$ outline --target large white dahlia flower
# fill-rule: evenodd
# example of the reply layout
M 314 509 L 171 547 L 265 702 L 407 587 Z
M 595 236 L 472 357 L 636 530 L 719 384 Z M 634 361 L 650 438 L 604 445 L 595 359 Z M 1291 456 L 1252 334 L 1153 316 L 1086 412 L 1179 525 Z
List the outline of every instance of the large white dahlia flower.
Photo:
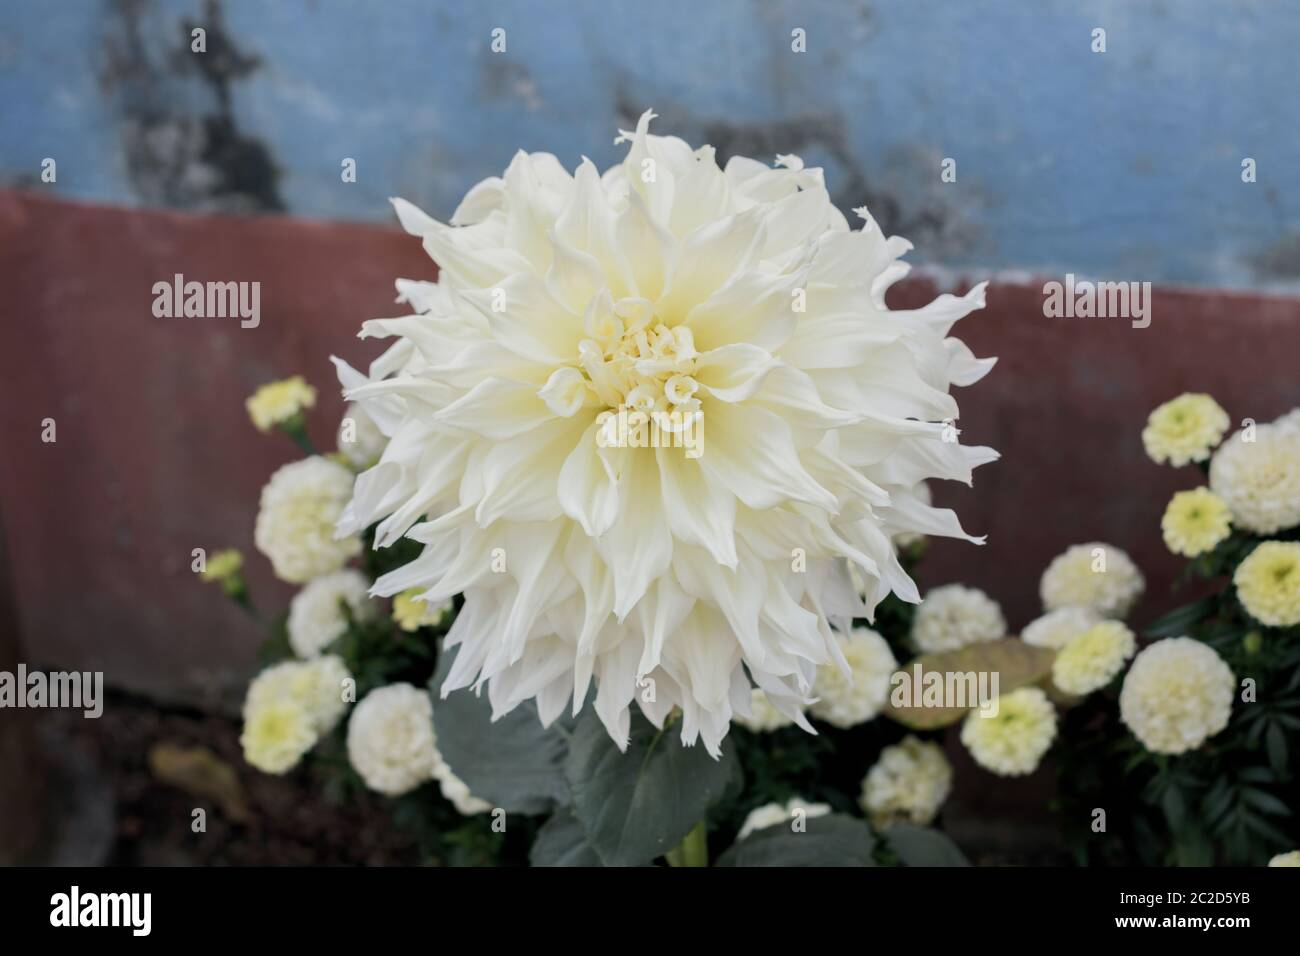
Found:
M 378 464 L 360 476 L 339 530 L 351 535 L 378 521 L 377 546 L 407 535 L 427 545 L 421 557 L 378 580 L 374 593 L 386 597 L 417 586 L 434 605 L 462 591 L 466 602 L 446 640 L 461 649 L 441 693 L 486 683 L 495 714 L 535 697 L 544 723 L 583 704 L 594 682 L 596 711 L 620 747 L 628 740 L 632 699 L 658 725 L 678 706 L 682 739 L 717 753 L 733 715 L 749 712 L 752 680 L 778 709 L 800 724 L 819 664 L 845 665 L 832 625 L 845 631 L 891 591 L 916 602 L 917 590 L 897 560 L 891 536 L 907 532 L 968 538 L 952 512 L 924 505 L 914 489 L 927 477 L 971 481 L 971 470 L 997 454 L 959 444 L 950 423 L 959 413 L 949 387 L 974 383 L 992 367 L 947 334 L 955 321 L 984 304 L 984 285 L 907 312 L 886 309 L 884 291 L 905 273 L 906 240 L 884 237 L 870 220 L 854 231 L 829 200 L 820 171 L 783 156 L 777 169 L 740 157 L 718 168 L 712 148 L 648 134 L 649 111 L 640 118 L 625 161 L 602 175 L 585 159 L 571 176 L 550 153 L 517 154 L 504 174 L 474 186 L 446 226 L 397 199 L 398 216 L 441 267 L 438 283 L 397 282 L 414 314 L 364 323 L 362 336 L 397 339 L 364 375 L 335 359 L 347 399 L 360 403 L 390 440 Z M 869 585 L 864 606 L 849 577 L 852 562 Z M 634 413 L 656 415 L 648 428 Z

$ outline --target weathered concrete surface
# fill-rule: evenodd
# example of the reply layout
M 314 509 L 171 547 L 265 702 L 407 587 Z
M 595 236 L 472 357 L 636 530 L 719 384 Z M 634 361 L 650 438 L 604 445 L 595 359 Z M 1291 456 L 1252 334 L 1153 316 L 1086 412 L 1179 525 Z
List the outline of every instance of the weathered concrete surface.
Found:
M 660 114 L 655 130 L 765 159 L 791 151 L 826 169 L 828 186 L 845 211 L 866 201 L 882 224 L 917 243 L 916 259 L 960 267 L 1088 273 L 1106 278 L 1256 288 L 1300 282 L 1300 197 L 1293 175 L 1300 142 L 1293 97 L 1300 5 L 1266 0 L 1121 3 L 1110 0 L 760 0 L 659 0 L 653 3 L 515 0 L 334 0 L 64 0 L 0 5 L 0 184 L 40 184 L 42 159 L 57 159 L 58 181 L 41 186 L 68 198 L 204 210 L 282 209 L 304 216 L 385 222 L 385 196 L 400 194 L 445 219 L 471 184 L 503 170 L 516 148 L 552 151 L 572 170 L 584 154 L 603 167 L 625 155 L 613 135 L 648 107 Z M 357 160 L 357 182 L 340 181 L 343 158 Z M 192 29 L 207 29 L 207 53 L 193 52 Z M 942 159 L 957 161 L 956 182 L 940 180 Z M 1257 182 L 1243 184 L 1241 162 L 1257 163 Z M 806 53 L 792 50 L 795 29 L 804 31 Z M 1106 52 L 1095 52 L 1097 29 L 1106 30 Z
M 251 541 L 257 494 L 273 468 L 297 455 L 286 439 L 258 435 L 247 422 L 242 400 L 257 384 L 295 371 L 307 375 L 322 391 L 310 425 L 318 446 L 330 447 L 341 408 L 327 359 L 331 351 L 364 362 L 375 349 L 352 338 L 364 319 L 393 313 L 393 276 L 432 277 L 435 272 L 416 241 L 394 230 L 270 217 L 247 219 L 86 207 L 21 193 L 0 193 L 0 280 L 6 290 L 6 348 L 0 351 L 1 422 L 0 494 L 28 651 L 34 662 L 105 670 L 110 684 L 202 702 L 243 679 L 259 636 L 248 620 L 190 572 L 191 548 L 235 545 L 246 551 L 253 594 L 267 605 L 281 605 L 290 591 L 274 583 Z M 987 547 L 937 542 L 923 568 L 923 586 L 958 580 L 983 587 L 1004 603 L 1013 629 L 1037 614 L 1037 579 L 1049 559 L 1070 544 L 1099 538 L 1130 550 L 1148 576 L 1150 597 L 1137 620 L 1164 606 L 1177 561 L 1164 552 L 1157 524 L 1171 491 L 1195 483 L 1195 472 L 1157 467 L 1145 458 L 1138 435 L 1151 407 L 1185 389 L 1210 391 L 1239 419 L 1268 419 L 1300 403 L 1293 358 L 1300 353 L 1300 301 L 1157 289 L 1151 327 L 1133 330 L 1125 319 L 1044 319 L 1041 286 L 994 281 L 986 308 L 958 326 L 978 355 L 999 355 L 1000 363 L 984 382 L 959 392 L 966 440 L 998 447 L 1004 459 L 978 470 L 975 489 L 937 488 L 940 502 L 958 506 L 968 531 L 990 535 Z M 157 319 L 151 314 L 152 284 L 180 272 L 188 278 L 262 282 L 262 324 L 246 331 L 233 319 Z M 918 279 L 901 287 L 894 306 L 919 305 L 935 291 Z M 56 419 L 58 443 L 41 443 L 41 421 Z

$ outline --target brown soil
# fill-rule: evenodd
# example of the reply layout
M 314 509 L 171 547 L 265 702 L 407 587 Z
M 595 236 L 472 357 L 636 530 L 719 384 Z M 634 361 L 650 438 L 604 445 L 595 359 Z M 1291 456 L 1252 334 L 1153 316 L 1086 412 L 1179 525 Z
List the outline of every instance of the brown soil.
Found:
M 239 727 L 235 719 L 192 712 L 165 711 L 147 702 L 111 694 L 100 719 L 89 720 L 69 711 L 48 711 L 60 747 L 71 749 L 78 763 L 91 764 L 105 785 L 100 794 L 111 792 L 115 812 L 101 815 L 113 833 L 105 835 L 108 865 L 409 865 L 418 862 L 414 843 L 393 824 L 381 800 L 366 798 L 346 806 L 328 800 L 306 770 L 279 777 L 262 774 L 244 763 L 238 741 Z M 194 794 L 154 778 L 147 755 L 157 743 L 206 748 L 234 771 L 248 813 L 246 822 L 239 822 L 216 800 Z M 206 811 L 206 832 L 191 831 L 196 807 Z

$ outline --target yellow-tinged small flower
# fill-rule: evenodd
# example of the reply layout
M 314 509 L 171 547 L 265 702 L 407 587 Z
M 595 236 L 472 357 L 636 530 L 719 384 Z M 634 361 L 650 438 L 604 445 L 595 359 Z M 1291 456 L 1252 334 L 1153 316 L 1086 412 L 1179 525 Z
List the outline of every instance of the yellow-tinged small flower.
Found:
M 1036 769 L 1056 736 L 1057 721 L 1055 709 L 1043 690 L 1035 687 L 1023 687 L 998 697 L 996 713 L 985 714 L 980 708 L 972 710 L 965 719 L 960 736 L 962 742 L 980 766 L 1000 776 L 1016 776 L 1031 773 Z
M 1300 623 L 1300 543 L 1269 541 L 1258 545 L 1238 567 L 1234 575 L 1238 598 L 1247 611 L 1257 620 L 1266 625 L 1276 627 L 1289 627 Z
M 844 658 L 848 666 L 847 674 L 834 663 L 819 666 L 814 683 L 814 694 L 818 699 L 810 706 L 810 713 L 817 718 L 839 728 L 847 729 L 875 718 L 885 706 L 889 693 L 891 676 L 897 670 L 898 664 L 887 641 L 878 633 L 868 627 L 854 627 L 849 635 L 836 634 Z
M 244 722 L 249 723 L 255 714 L 276 703 L 287 701 L 303 709 L 316 735 L 327 734 L 336 726 L 351 701 L 355 683 L 342 658 L 336 655 L 323 655 L 306 661 L 285 661 L 268 668 L 257 675 L 247 689 L 243 708 Z
M 303 705 L 291 699 L 277 699 L 255 708 L 247 714 L 243 731 L 240 739 L 246 761 L 258 769 L 271 774 L 282 774 L 296 766 L 306 752 L 316 743 L 317 735 L 310 715 Z
M 1071 639 L 1057 655 L 1052 665 L 1052 680 L 1056 687 L 1069 694 L 1082 696 L 1106 686 L 1123 668 L 1125 663 L 1136 651 L 1136 642 L 1133 632 L 1121 622 L 1104 620 Z
M 204 571 L 200 572 L 200 579 L 205 582 L 216 583 L 222 583 L 239 575 L 243 565 L 242 553 L 235 549 L 226 549 L 214 553 L 206 559 Z
M 246 408 L 253 423 L 259 431 L 265 432 L 276 426 L 287 422 L 304 410 L 313 406 L 316 399 L 316 390 L 298 374 L 289 378 L 264 385 L 246 400 Z
M 1143 445 L 1148 455 L 1157 463 L 1171 463 L 1174 467 L 1207 460 L 1228 429 L 1230 424 L 1227 412 L 1210 396 L 1205 394 L 1185 393 L 1157 407 L 1151 414 L 1142 433 Z
M 1300 867 L 1300 850 L 1295 850 L 1279 854 L 1271 858 L 1268 864 L 1269 867 Z
M 415 588 L 397 594 L 393 599 L 392 618 L 404 632 L 413 632 L 422 627 L 431 627 L 439 625 L 452 610 L 454 604 L 449 600 L 438 605 L 430 605 L 418 598 L 425 589 Z
M 1224 501 L 1206 487 L 1177 492 L 1170 501 L 1161 520 L 1162 533 L 1166 545 L 1172 553 L 1188 557 L 1195 557 L 1210 551 L 1231 535 L 1231 512 Z

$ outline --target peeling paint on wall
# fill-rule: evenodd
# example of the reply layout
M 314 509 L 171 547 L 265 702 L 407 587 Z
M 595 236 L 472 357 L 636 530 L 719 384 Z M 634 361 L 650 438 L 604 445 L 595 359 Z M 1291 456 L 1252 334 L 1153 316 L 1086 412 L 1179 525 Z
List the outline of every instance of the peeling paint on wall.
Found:
M 234 109 L 231 87 L 254 76 L 263 63 L 257 55 L 246 52 L 227 30 L 219 0 L 204 0 L 200 15 L 183 17 L 173 31 L 161 30 L 152 0 L 110 0 L 105 24 L 99 80 L 116 118 L 128 179 L 138 199 L 149 204 L 230 212 L 283 211 L 286 207 L 278 191 L 279 172 L 265 143 L 240 131 Z M 203 28 L 206 49 L 200 54 L 191 50 L 192 30 Z
M 387 196 L 400 194 L 445 219 L 469 185 L 503 170 L 516 148 L 552 151 L 572 168 L 584 154 L 603 166 L 618 159 L 612 132 L 648 107 L 661 114 L 655 129 L 715 145 L 721 155 L 799 152 L 810 165 L 824 165 L 835 201 L 846 210 L 866 203 L 885 228 L 914 240 L 914 262 L 939 261 L 967 272 L 1006 270 L 1292 290 L 1300 287 L 1293 237 L 1300 235 L 1300 196 L 1290 182 L 1300 163 L 1300 129 L 1293 106 L 1294 50 L 1300 40 L 1300 6 L 1261 0 L 1181 0 L 1176 4 L 1118 4 L 1104 0 L 884 0 L 805 3 L 798 0 L 660 0 L 656 3 L 426 0 L 279 0 L 65 0 L 0 8 L 0 181 L 96 201 L 239 211 L 287 210 L 301 215 L 392 222 Z M 211 32 L 206 60 L 188 53 L 188 30 L 199 23 Z M 39 183 L 39 162 L 59 157 L 58 183 Z M 938 164 L 949 157 L 958 164 L 957 182 L 941 182 Z M 1089 50 L 1092 28 L 1109 31 L 1104 55 Z M 1258 182 L 1241 182 L 1243 157 L 1258 161 Z M 355 158 L 357 182 L 340 182 L 340 161 Z M 489 47 L 495 29 L 507 31 L 508 50 L 496 55 Z M 790 31 L 806 30 L 807 53 L 791 52 Z

